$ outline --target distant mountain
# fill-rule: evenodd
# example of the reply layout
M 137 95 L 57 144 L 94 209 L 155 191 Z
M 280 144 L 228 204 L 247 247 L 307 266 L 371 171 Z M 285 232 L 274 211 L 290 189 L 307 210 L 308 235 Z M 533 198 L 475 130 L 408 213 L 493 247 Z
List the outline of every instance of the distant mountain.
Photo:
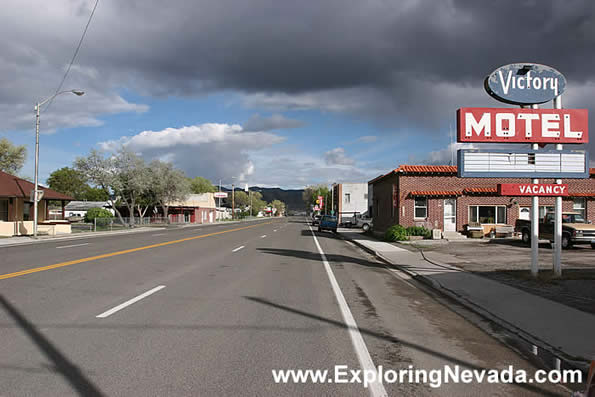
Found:
M 287 190 L 279 188 L 265 188 L 256 186 L 252 186 L 248 188 L 252 191 L 259 191 L 263 196 L 263 200 L 270 202 L 274 200 L 279 200 L 285 203 L 288 209 L 294 211 L 302 211 L 307 210 L 302 198 L 303 189 L 289 189 Z M 222 188 L 223 191 L 231 192 L 231 189 Z M 244 190 L 236 187 L 236 191 Z

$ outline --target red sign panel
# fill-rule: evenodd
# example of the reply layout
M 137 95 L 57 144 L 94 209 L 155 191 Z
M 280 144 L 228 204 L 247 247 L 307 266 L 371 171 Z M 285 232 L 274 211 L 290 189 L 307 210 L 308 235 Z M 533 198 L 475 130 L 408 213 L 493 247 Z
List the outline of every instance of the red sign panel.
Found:
M 568 196 L 568 184 L 535 184 L 527 183 L 525 184 L 498 184 L 498 194 L 504 196 Z
M 532 109 L 498 108 L 462 108 L 457 111 L 457 120 L 458 142 L 526 143 L 588 143 L 588 111 L 584 109 Z

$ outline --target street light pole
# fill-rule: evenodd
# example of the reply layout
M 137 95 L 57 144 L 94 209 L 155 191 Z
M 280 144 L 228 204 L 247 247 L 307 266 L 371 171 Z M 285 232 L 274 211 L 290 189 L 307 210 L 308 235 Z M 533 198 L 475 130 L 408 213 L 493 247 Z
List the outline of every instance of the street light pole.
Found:
M 235 219 L 235 186 L 232 182 L 232 220 Z
M 72 93 L 78 96 L 84 95 L 84 92 L 79 90 L 65 90 L 57 93 L 41 102 L 37 103 L 34 109 L 36 113 L 36 131 L 35 154 L 34 188 L 33 197 L 34 204 L 33 227 L 33 237 L 37 239 L 38 225 L 38 207 L 39 195 L 38 180 L 39 158 L 39 138 L 40 116 L 40 107 L 57 96 L 61 94 L 68 93 Z

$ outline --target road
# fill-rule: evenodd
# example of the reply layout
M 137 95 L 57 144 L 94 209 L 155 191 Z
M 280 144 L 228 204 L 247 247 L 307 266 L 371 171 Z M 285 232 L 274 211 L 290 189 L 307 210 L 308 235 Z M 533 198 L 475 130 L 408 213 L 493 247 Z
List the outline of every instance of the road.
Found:
M 333 369 L 335 365 L 344 365 L 353 370 L 381 365 L 386 369 L 433 369 L 448 365 L 477 369 L 505 368 L 510 365 L 534 374 L 534 366 L 448 308 L 443 300 L 429 294 L 414 281 L 407 279 L 331 233 L 314 233 L 300 217 L 198 228 L 173 229 L 0 248 L 0 396 L 63 395 L 150 396 L 244 395 L 248 396 L 313 395 L 362 396 L 373 395 L 507 395 L 569 395 L 560 387 L 549 384 L 444 384 L 439 388 L 417 383 L 380 384 L 368 389 L 357 383 L 277 384 L 273 382 L 272 369 Z

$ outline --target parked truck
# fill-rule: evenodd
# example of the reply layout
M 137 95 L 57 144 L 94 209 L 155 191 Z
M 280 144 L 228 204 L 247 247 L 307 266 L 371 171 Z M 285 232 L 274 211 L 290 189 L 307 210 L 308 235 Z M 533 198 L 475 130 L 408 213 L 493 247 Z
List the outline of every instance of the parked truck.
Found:
M 586 221 L 580 213 L 570 212 L 564 212 L 562 215 L 562 239 L 561 244 L 563 249 L 571 248 L 573 245 L 582 244 L 590 244 L 591 248 L 595 249 L 595 225 Z M 549 240 L 552 243 L 554 239 L 555 213 L 548 212 L 539 222 L 539 239 Z M 521 234 L 523 242 L 530 246 L 531 238 L 531 224 L 530 220 L 517 219 L 515 227 L 515 231 Z

